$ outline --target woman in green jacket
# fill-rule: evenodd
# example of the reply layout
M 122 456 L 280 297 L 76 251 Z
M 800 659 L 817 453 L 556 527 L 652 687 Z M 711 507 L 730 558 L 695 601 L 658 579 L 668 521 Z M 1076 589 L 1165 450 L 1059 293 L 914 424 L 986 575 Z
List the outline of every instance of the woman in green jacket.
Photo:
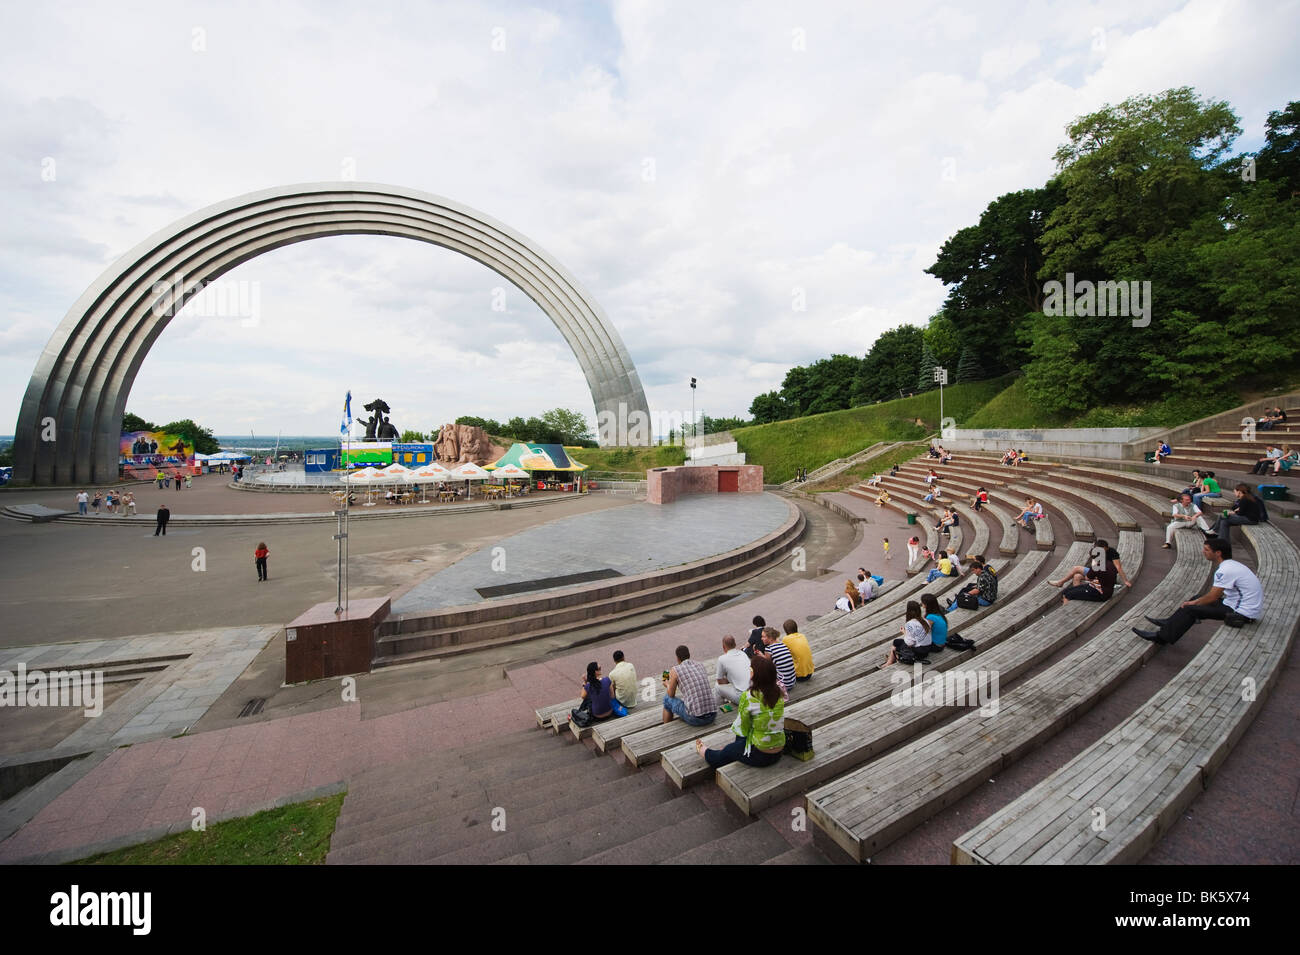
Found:
M 740 695 L 737 716 L 731 728 L 737 738 L 721 749 L 706 749 L 702 740 L 696 740 L 697 752 L 714 768 L 738 761 L 750 766 L 763 767 L 772 765 L 779 761 L 785 746 L 783 722 L 785 704 L 778 685 L 775 664 L 768 658 L 756 655 L 752 659 L 750 688 Z

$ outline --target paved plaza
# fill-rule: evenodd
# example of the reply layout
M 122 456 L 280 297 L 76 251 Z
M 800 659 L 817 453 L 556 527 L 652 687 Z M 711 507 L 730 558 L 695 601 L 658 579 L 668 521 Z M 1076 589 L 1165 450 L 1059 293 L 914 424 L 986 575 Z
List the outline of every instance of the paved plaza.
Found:
M 739 548 L 777 530 L 791 517 L 791 506 L 773 494 L 692 496 L 667 505 L 653 505 L 643 501 L 616 509 L 583 514 L 529 529 L 502 539 L 492 547 L 475 552 L 417 583 L 392 603 L 396 613 L 478 603 L 484 599 L 476 589 L 606 569 L 630 576 L 680 565 Z

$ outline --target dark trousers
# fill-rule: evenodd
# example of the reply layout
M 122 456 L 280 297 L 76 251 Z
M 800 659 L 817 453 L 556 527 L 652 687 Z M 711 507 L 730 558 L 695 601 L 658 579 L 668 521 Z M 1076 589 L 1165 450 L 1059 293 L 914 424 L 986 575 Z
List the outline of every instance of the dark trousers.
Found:
M 264 557 L 259 558 L 254 558 L 259 580 L 264 580 L 268 579 L 267 568 L 267 562 L 268 558 Z
M 1252 525 L 1257 523 L 1238 514 L 1224 513 L 1216 521 L 1211 531 L 1213 535 L 1231 543 L 1231 527 L 1238 525 Z
M 157 536 L 161 533 L 164 537 L 166 534 L 167 519 L 163 518 L 158 518 L 155 531 L 155 536 Z
M 1064 599 L 1071 600 L 1077 600 L 1099 602 L 1105 602 L 1107 599 L 1100 591 L 1088 584 L 1082 584 L 1067 588 L 1062 595 Z
M 1224 620 L 1228 612 L 1227 606 L 1220 600 L 1211 604 L 1182 607 L 1177 610 L 1173 614 L 1160 629 L 1157 641 L 1163 644 L 1174 644 L 1194 625 L 1201 620 L 1206 619 Z
M 779 761 L 782 753 L 766 753 L 752 746 L 748 757 L 744 753 L 746 742 L 745 737 L 737 736 L 731 743 L 719 750 L 707 749 L 705 753 L 706 762 L 712 767 L 717 768 L 738 761 L 746 765 L 758 767 L 764 767 L 772 765 Z

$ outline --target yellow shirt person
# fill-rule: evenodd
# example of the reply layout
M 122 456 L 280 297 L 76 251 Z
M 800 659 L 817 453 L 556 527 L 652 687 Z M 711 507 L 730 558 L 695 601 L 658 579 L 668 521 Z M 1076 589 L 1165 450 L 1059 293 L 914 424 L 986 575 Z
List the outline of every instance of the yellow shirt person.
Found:
M 813 675 L 814 669 L 812 653 L 806 637 L 797 630 L 797 623 L 793 620 L 785 620 L 783 627 L 785 634 L 782 639 L 790 653 L 794 663 L 796 680 L 801 681 L 807 680 Z

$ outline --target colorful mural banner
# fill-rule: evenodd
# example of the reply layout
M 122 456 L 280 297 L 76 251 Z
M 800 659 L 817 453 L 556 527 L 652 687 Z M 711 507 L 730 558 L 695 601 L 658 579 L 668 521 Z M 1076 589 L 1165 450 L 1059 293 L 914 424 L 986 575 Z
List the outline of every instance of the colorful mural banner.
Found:
M 489 470 L 512 464 L 526 471 L 571 472 L 586 470 L 587 466 L 576 461 L 569 457 L 561 445 L 553 444 L 521 443 L 517 442 L 499 460 L 488 466 Z
M 120 444 L 121 463 L 133 466 L 194 465 L 194 445 L 187 436 L 160 432 L 137 432 L 123 433 Z

